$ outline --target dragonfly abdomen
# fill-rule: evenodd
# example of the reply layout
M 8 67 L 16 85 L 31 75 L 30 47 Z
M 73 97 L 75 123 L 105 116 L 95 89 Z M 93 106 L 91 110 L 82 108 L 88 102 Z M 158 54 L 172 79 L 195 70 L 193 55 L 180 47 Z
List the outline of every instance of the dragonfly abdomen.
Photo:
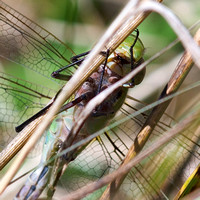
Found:
M 62 148 L 64 139 L 68 136 L 69 130 L 64 126 L 63 128 L 63 122 L 60 118 L 62 114 L 60 114 L 53 122 L 49 128 L 46 132 L 46 136 L 44 145 L 43 150 L 42 159 L 41 159 L 39 167 L 33 171 L 26 182 L 22 187 L 18 193 L 15 198 L 15 200 L 29 200 L 33 199 L 34 200 L 38 198 L 42 192 L 49 182 L 50 178 L 51 178 L 55 163 L 60 161 L 57 160 L 60 159 L 62 160 L 62 157 L 56 159 L 56 155 L 60 152 L 61 148 Z M 65 121 L 67 122 L 69 117 L 65 115 Z M 49 189 L 51 186 L 50 184 Z
M 46 186 L 49 180 L 51 174 L 49 171 L 49 166 L 42 166 L 37 169 L 30 175 L 28 179 L 24 185 L 20 190 L 14 199 L 14 200 L 18 200 L 27 199 L 25 200 L 33 199 L 37 199 Z

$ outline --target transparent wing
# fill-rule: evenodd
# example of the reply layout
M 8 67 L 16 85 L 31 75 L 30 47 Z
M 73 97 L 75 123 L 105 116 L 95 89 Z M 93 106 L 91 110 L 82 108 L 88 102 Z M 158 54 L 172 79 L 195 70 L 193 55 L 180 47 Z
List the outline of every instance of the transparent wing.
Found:
M 60 80 L 51 79 L 51 73 L 56 70 L 70 63 L 69 58 L 74 55 L 73 51 L 53 35 L 40 26 L 35 23 L 18 12 L 1 1 L 0 2 L 0 56 L 15 62 L 23 66 L 36 72 L 29 75 L 37 82 L 42 77 L 37 75 L 39 74 L 54 81 L 54 82 L 44 79 L 43 82 L 46 85 L 50 83 L 49 87 L 58 88 L 53 86 L 56 80 L 59 84 Z M 1 96 L 1 119 L 2 129 L 1 134 L 2 138 L 1 143 L 1 147 L 3 147 L 16 135 L 14 128 L 18 125 L 41 109 L 49 101 L 45 101 L 45 99 L 51 99 L 56 93 L 47 88 L 35 84 L 29 83 L 2 73 L 0 78 L 1 90 L 0 88 Z M 65 70 L 63 73 L 71 76 L 75 70 L 75 67 L 70 67 L 70 69 Z M 24 74 L 17 65 L 13 68 L 20 76 Z M 7 65 L 4 71 L 8 70 Z M 47 96 L 43 96 L 44 93 Z M 9 130 L 10 127 L 12 131 Z M 60 83 L 59 88 L 60 90 Z
M 147 158 L 133 168 L 124 181 L 119 190 L 119 196 L 128 199 L 159 199 L 170 198 L 170 196 L 177 193 L 184 182 L 189 176 L 198 164 L 200 159 L 200 149 L 198 144 L 199 136 L 193 129 L 184 131 L 184 132 L 158 151 Z M 130 119 L 119 126 L 102 135 L 94 141 L 78 156 L 76 160 L 71 163 L 62 177 L 61 181 L 64 188 L 68 192 L 74 191 L 83 186 L 94 181 L 118 168 L 123 161 L 136 136 L 141 128 L 149 113 L 144 113 L 134 118 Z M 147 148 L 152 145 L 155 140 L 162 138 L 167 129 L 171 127 L 171 125 L 176 123 L 173 119 L 166 115 L 165 114 L 156 127 L 145 146 Z M 128 104 L 124 104 L 120 112 L 121 117 L 123 118 L 137 110 L 131 106 L 136 102 L 129 103 Z M 104 189 L 100 189 L 86 198 L 87 199 L 98 199 L 101 195 Z
M 0 127 L 1 147 L 2 149 L 6 145 L 16 136 L 15 127 L 23 122 L 44 107 L 56 92 L 48 88 L 35 84 L 17 78 L 1 72 L 0 75 L 0 103 L 1 101 L 0 110 Z
M 43 28 L 27 18 L 1 1 L 0 2 L 0 28 L 1 32 L 0 39 L 0 47 L 1 51 L 0 55 L 5 58 L 9 59 L 22 65 L 48 78 L 52 78 L 50 76 L 52 72 L 57 70 L 62 67 L 67 65 L 70 63 L 69 58 L 73 56 L 74 54 L 72 50 L 54 36 Z M 64 71 L 68 75 L 72 75 L 75 69 L 73 67 L 69 67 L 71 68 Z
M 145 198 L 150 199 L 160 198 L 171 193 L 172 189 L 176 192 L 180 189 L 177 183 L 177 179 L 185 180 L 189 175 L 192 169 L 190 164 L 186 165 L 189 159 L 193 166 L 199 163 L 200 148 L 197 144 L 198 140 L 198 136 L 191 130 L 187 130 L 180 136 L 175 139 L 160 150 L 146 159 L 135 167 L 127 177 L 120 189 L 120 195 L 126 195 L 127 199 L 134 196 L 137 199 Z M 61 182 L 65 192 L 73 191 L 111 172 L 119 167 L 130 147 L 133 143 L 136 136 L 147 117 L 149 113 L 144 113 L 125 122 L 113 129 L 97 138 L 89 144 L 87 148 L 71 163 L 62 177 Z M 9 140 L 15 136 L 14 127 L 22 122 L 43 107 L 51 98 L 57 92 L 46 88 L 2 73 L 0 74 L 1 110 L 1 131 L 2 145 L 7 144 Z M 149 139 L 145 149 L 149 146 L 167 130 L 175 121 L 169 117 L 165 116 L 157 126 L 153 134 Z M 128 99 L 127 103 L 124 104 L 117 116 L 116 120 L 123 118 L 139 109 L 142 106 L 131 99 Z M 92 194 L 96 197 L 102 195 L 103 189 Z M 90 196 L 87 198 L 92 199 L 94 196 Z

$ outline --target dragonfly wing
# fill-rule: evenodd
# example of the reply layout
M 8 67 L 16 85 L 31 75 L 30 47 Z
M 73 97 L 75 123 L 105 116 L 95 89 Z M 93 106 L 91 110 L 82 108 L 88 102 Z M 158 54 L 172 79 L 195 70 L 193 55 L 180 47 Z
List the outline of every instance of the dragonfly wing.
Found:
M 0 39 L 1 45 L 1 56 L 5 58 L 18 63 L 48 78 L 50 78 L 51 73 L 70 63 L 69 58 L 75 55 L 72 50 L 53 35 L 49 32 L 24 16 L 1 1 L 0 2 L 0 25 L 1 35 Z M 63 72 L 67 75 L 72 75 L 76 67 L 72 67 Z M 56 81 L 59 82 L 59 80 Z
M 170 197 L 172 191 L 177 192 L 181 188 L 177 184 L 181 177 L 182 180 L 186 180 L 189 175 L 189 171 L 191 171 L 191 166 L 186 164 L 189 159 L 198 166 L 199 160 L 199 149 L 194 150 L 198 139 L 198 135 L 194 135 L 194 132 L 187 130 L 171 141 L 158 151 L 145 159 L 133 168 L 124 181 L 119 190 L 119 196 L 123 197 L 126 199 L 150 199 L 161 199 L 165 197 Z M 74 191 L 83 186 L 94 181 L 118 168 L 123 161 L 131 145 L 133 145 L 135 138 L 141 127 L 148 116 L 148 113 L 144 113 L 134 118 L 131 118 L 111 130 L 106 134 L 101 135 L 100 138 L 90 143 L 86 149 L 71 163 L 64 174 L 61 179 L 62 185 L 68 192 Z M 173 123 L 177 123 L 173 119 L 168 116 L 164 115 L 162 119 L 159 122 L 149 139 L 145 147 L 146 148 L 150 147 L 156 141 L 163 137 L 163 135 Z M 124 104 L 119 114 L 122 120 L 131 113 L 136 112 L 135 108 L 129 106 L 133 104 Z M 101 189 L 88 196 L 88 199 L 92 199 L 100 197 L 104 189 Z
M 9 75 L 4 73 L 0 73 L 0 99 L 1 105 L 0 112 L 0 116 L 1 148 L 8 144 L 8 142 L 14 138 L 16 134 L 15 127 L 31 116 L 37 111 L 46 105 L 46 104 L 52 97 L 56 92 L 52 90 L 42 86 L 25 81 Z

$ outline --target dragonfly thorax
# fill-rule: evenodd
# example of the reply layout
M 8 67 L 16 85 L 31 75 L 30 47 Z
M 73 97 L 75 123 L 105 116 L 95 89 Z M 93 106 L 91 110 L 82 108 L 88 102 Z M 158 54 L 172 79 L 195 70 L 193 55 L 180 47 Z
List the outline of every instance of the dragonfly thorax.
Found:
M 110 119 L 112 119 L 123 103 L 125 99 L 127 92 L 127 88 L 125 88 L 121 87 L 117 89 L 110 95 L 98 106 L 93 110 L 89 117 L 84 124 L 80 134 L 87 134 L 85 135 L 91 134 L 97 131 L 106 126 L 106 125 Z M 86 93 L 91 92 L 91 99 L 83 100 L 75 106 L 74 117 L 74 119 L 80 114 L 88 102 L 90 100 L 95 96 L 97 95 L 97 93 L 101 77 L 101 73 L 103 69 L 102 65 L 98 70 L 98 71 L 93 73 L 86 82 L 84 82 L 80 89 L 76 92 L 75 98 L 77 98 L 83 94 Z M 121 76 L 112 71 L 109 67 L 105 67 L 105 69 L 100 92 L 101 92 L 110 86 L 114 83 L 121 79 Z
M 78 98 L 82 95 L 87 93 L 91 94 L 90 97 L 82 101 L 75 106 L 74 119 L 80 114 L 88 102 L 90 100 L 99 93 L 109 87 L 116 82 L 129 73 L 143 61 L 144 46 L 139 38 L 132 34 L 107 58 L 107 66 L 101 65 L 98 70 L 91 75 L 87 81 L 83 83 L 82 87 L 76 92 L 75 98 Z M 110 95 L 99 105 L 93 110 L 89 117 L 85 122 L 79 134 L 86 135 L 91 134 L 105 127 L 109 121 L 109 120 L 113 118 L 116 113 L 120 108 L 124 102 L 128 89 L 123 86 L 118 88 Z M 131 83 L 134 82 L 133 86 L 139 84 L 143 79 L 146 70 L 143 70 L 135 76 Z M 131 61 L 133 61 L 133 66 L 131 65 Z M 131 54 L 130 49 L 133 49 Z M 103 71 L 103 77 L 101 76 Z

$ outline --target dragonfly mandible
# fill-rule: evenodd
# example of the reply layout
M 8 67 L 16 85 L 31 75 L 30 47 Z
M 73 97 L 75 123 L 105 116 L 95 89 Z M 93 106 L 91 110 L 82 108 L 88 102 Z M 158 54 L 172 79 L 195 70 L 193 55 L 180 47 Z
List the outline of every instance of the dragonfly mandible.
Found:
M 57 70 L 64 66 L 70 64 L 69 58 L 75 54 L 65 45 L 50 33 L 25 17 L 2 2 L 1 3 L 1 29 L 5 30 L 3 37 L 2 47 L 5 48 L 2 52 L 2 56 L 21 64 L 41 75 L 48 77 L 52 72 Z M 93 141 L 82 151 L 82 148 L 75 156 L 71 155 L 71 160 L 76 159 L 70 163 L 68 168 L 61 179 L 62 183 L 65 179 L 65 190 L 72 191 L 87 183 L 97 179 L 107 173 L 117 168 L 123 160 L 126 153 L 133 142 L 137 131 L 141 127 L 146 117 L 146 113 L 128 121 L 120 126 L 113 129 Z M 189 147 L 189 143 L 195 144 L 195 141 L 191 140 L 183 136 L 175 140 L 167 146 L 135 167 L 128 176 L 121 188 L 121 193 L 128 198 L 140 199 L 145 198 L 150 199 L 161 198 L 168 195 L 167 190 L 171 187 L 176 189 L 176 183 L 173 178 L 178 167 L 185 163 L 183 157 L 189 154 L 193 146 Z M 1 103 L 3 101 L 1 113 L 1 133 L 4 134 L 2 144 L 7 144 L 9 139 L 15 135 L 14 127 L 18 125 L 30 117 L 44 106 L 58 92 L 44 86 L 40 86 L 3 73 L 0 78 L 1 82 Z M 52 130 L 60 129 L 61 119 L 70 125 L 73 120 L 69 117 L 75 112 L 69 109 L 60 114 L 63 116 L 55 119 L 55 123 L 51 125 Z M 135 111 L 133 97 L 127 96 L 128 101 L 123 104 L 119 114 L 122 118 Z M 156 138 L 162 135 L 162 133 L 169 125 L 160 123 L 154 134 L 150 139 L 148 146 Z M 50 141 L 44 144 L 49 147 L 52 141 L 55 145 L 54 154 L 56 154 L 61 144 L 52 134 L 48 133 L 50 136 L 45 139 Z M 36 173 L 40 174 L 42 169 L 44 169 L 40 181 L 45 185 L 42 178 L 46 178 L 45 175 L 49 175 L 48 168 L 42 168 L 38 167 Z M 76 65 L 62 72 L 69 77 L 75 72 Z M 98 198 L 102 191 L 97 191 L 94 196 L 90 196 L 91 199 Z M 164 177 L 159 176 L 159 171 L 165 172 Z M 192 156 L 198 157 L 198 153 L 196 150 Z M 15 44 L 21 46 L 15 51 Z M 50 158 L 45 153 L 44 160 Z M 107 59 L 113 60 L 112 56 Z M 60 80 L 55 81 L 60 84 Z M 124 102 L 120 100 L 120 105 Z M 39 178 L 35 175 L 33 178 Z M 78 106 L 76 111 L 79 112 Z M 129 66 L 128 70 L 132 70 Z M 99 108 L 93 113 L 95 114 Z M 88 130 L 92 132 L 96 130 Z M 49 163 L 53 166 L 54 163 Z M 114 115 L 112 111 L 110 114 Z M 130 48 L 130 42 L 128 47 Z

